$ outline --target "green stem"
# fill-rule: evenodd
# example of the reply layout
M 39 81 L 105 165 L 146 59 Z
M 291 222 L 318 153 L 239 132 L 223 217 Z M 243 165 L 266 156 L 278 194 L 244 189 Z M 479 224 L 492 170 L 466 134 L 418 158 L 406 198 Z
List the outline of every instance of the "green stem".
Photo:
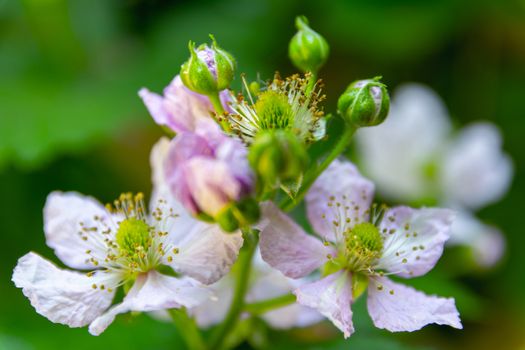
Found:
M 245 310 L 253 315 L 260 315 L 275 309 L 284 307 L 294 303 L 296 299 L 295 295 L 291 294 L 287 294 L 281 296 L 261 301 L 248 304 L 245 305 Z
M 194 319 L 189 317 L 185 309 L 170 309 L 168 311 L 171 317 L 173 322 L 179 330 L 179 334 L 181 335 L 189 349 L 202 350 L 206 350 L 206 346 L 199 330 Z
M 222 103 L 220 99 L 219 93 L 217 93 L 212 95 L 208 95 L 209 98 L 217 114 L 217 121 L 218 121 L 225 132 L 230 132 L 231 130 L 230 126 L 226 118 L 225 119 L 226 113 L 222 105 Z
M 211 350 L 217 350 L 221 349 L 227 336 L 237 323 L 245 305 L 245 296 L 248 289 L 248 284 L 250 277 L 252 263 L 252 259 L 256 249 L 258 241 L 258 233 L 252 230 L 247 230 L 243 232 L 244 239 L 244 243 L 239 254 L 237 262 L 236 281 L 233 298 L 228 312 L 223 322 L 218 327 L 211 338 L 210 347 Z
M 290 211 L 301 201 L 315 181 L 321 174 L 345 149 L 348 145 L 357 128 L 347 125 L 343 134 L 335 146 L 321 164 L 310 172 L 306 173 L 304 181 L 296 196 L 292 199 L 288 197 L 280 203 L 280 208 L 285 211 Z

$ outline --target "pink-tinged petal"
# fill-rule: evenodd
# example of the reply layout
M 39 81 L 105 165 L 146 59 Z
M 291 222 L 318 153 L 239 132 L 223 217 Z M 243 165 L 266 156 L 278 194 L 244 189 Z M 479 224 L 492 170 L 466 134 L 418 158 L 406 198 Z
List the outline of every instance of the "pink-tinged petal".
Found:
M 139 275 L 133 286 L 121 303 L 113 307 L 90 324 L 89 331 L 92 335 L 99 335 L 112 323 L 117 315 L 131 311 L 147 312 L 184 307 L 193 308 L 212 296 L 208 290 L 195 284 L 191 279 L 182 279 L 166 276 L 155 271 L 151 271 L 146 274 Z
M 46 237 L 46 243 L 65 264 L 72 268 L 85 269 L 95 268 L 89 259 L 94 258 L 101 262 L 106 256 L 106 247 L 103 240 L 112 236 L 116 233 L 115 221 L 102 205 L 94 199 L 74 192 L 52 192 L 48 197 L 44 209 L 44 229 Z
M 164 105 L 164 98 L 158 94 L 150 92 L 147 88 L 143 88 L 139 90 L 139 96 L 143 101 L 146 107 L 156 123 L 160 125 L 168 126 L 172 128 L 170 118 L 170 114 L 165 110 Z
M 374 194 L 374 186 L 372 182 L 362 176 L 354 165 L 347 161 L 343 161 L 335 160 L 321 176 L 316 181 L 306 196 L 306 206 L 308 218 L 315 231 L 327 240 L 333 241 L 337 241 L 342 238 L 343 232 L 357 223 L 368 220 L 368 212 L 372 202 Z
M 211 115 L 212 105 L 207 97 L 193 93 L 184 86 L 179 76 L 176 76 L 168 86 L 164 90 L 164 96 L 153 93 L 144 88 L 139 91 L 139 95 L 142 99 L 156 123 L 167 126 L 177 133 L 189 131 L 195 131 L 196 124 L 201 120 L 211 120 Z
M 33 253 L 29 253 L 20 258 L 11 279 L 17 287 L 22 289 L 24 294 L 38 313 L 53 322 L 67 325 L 71 327 L 81 327 L 87 325 L 104 312 L 110 305 L 114 295 L 110 288 L 115 281 L 114 276 L 101 272 L 97 272 L 91 277 L 81 273 L 59 269 L 50 262 Z M 105 285 L 104 290 L 99 287 L 103 284 Z M 98 288 L 92 288 L 95 283 Z
M 396 283 L 385 277 L 378 277 L 370 280 L 367 304 L 369 313 L 376 327 L 394 332 L 405 331 L 416 331 L 429 324 L 433 323 L 441 325 L 448 325 L 459 329 L 463 329 L 455 303 L 453 298 L 443 298 L 435 296 L 429 296 L 410 287 Z
M 185 176 L 188 186 L 193 197 L 199 208 L 209 215 L 214 216 L 218 214 L 223 210 L 225 206 L 241 197 L 242 191 L 241 184 L 235 176 L 232 169 L 235 165 L 213 159 L 201 157 L 195 157 L 187 162 L 184 166 Z
M 380 225 L 380 231 L 384 239 L 382 256 L 377 263 L 376 269 L 384 269 L 406 278 L 424 275 L 433 268 L 441 256 L 446 242 L 450 235 L 450 231 L 454 216 L 454 212 L 448 209 L 430 208 L 414 209 L 407 207 L 401 206 L 390 209 L 386 212 Z
M 165 168 L 170 146 L 170 142 L 168 138 L 163 137 L 154 145 L 150 154 L 150 161 L 152 173 L 152 180 L 153 186 L 150 204 L 150 212 L 154 212 L 160 210 L 164 213 L 172 212 L 176 214 L 176 218 L 167 223 L 169 226 L 162 229 L 162 231 L 171 232 L 171 226 L 177 224 L 177 232 L 184 232 L 190 229 L 197 221 L 190 214 L 178 199 L 172 193 L 169 187 L 169 184 L 166 178 L 166 173 Z
M 321 266 L 328 260 L 327 255 L 335 253 L 332 247 L 326 246 L 318 239 L 305 233 L 303 229 L 271 203 L 267 203 L 262 209 L 263 211 L 260 236 L 260 246 L 262 258 L 271 266 L 282 272 L 285 275 L 292 278 L 302 278 Z
M 477 209 L 499 200 L 508 191 L 514 172 L 512 160 L 502 149 L 502 135 L 495 125 L 488 123 L 476 123 L 463 129 L 458 137 L 448 148 L 445 154 L 440 176 L 441 184 L 446 200 L 453 204 L 473 209 Z
M 296 289 L 294 293 L 297 297 L 297 302 L 302 305 L 313 308 L 325 316 L 339 329 L 344 333 L 344 337 L 347 338 L 354 332 L 351 307 L 352 297 L 351 276 L 345 271 L 341 271 L 330 275 L 316 282 L 304 285 Z
M 221 230 L 219 226 L 206 223 L 195 220 L 193 225 L 190 230 L 180 230 L 175 221 L 172 229 L 169 233 L 168 243 L 173 247 L 177 249 L 177 254 L 170 252 L 165 256 L 165 264 L 169 265 L 176 271 L 196 279 L 205 284 L 212 284 L 228 273 L 231 267 L 237 258 L 239 250 L 243 242 L 242 236 L 240 232 L 232 233 L 228 234 Z M 171 261 L 167 261 L 169 256 L 171 256 Z

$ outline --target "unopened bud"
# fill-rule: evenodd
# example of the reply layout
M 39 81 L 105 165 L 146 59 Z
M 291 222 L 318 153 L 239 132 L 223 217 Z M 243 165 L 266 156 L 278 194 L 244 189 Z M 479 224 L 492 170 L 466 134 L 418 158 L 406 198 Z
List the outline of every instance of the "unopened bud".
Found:
M 230 84 L 234 77 L 234 73 L 236 65 L 235 59 L 227 52 L 219 47 L 213 36 L 211 36 L 212 40 L 212 47 L 204 44 L 195 49 L 195 43 L 190 41 L 189 48 L 191 56 L 181 67 L 180 76 L 185 86 L 192 91 L 208 96 L 215 95 L 219 92 L 229 87 Z
M 338 110 L 343 119 L 352 126 L 359 127 L 375 126 L 381 124 L 386 118 L 388 114 L 390 102 L 386 86 L 379 81 L 380 77 L 372 79 L 362 80 L 351 83 L 346 90 L 340 97 L 338 101 Z
M 289 46 L 289 56 L 293 64 L 298 68 L 304 72 L 312 72 L 316 73 L 327 60 L 329 53 L 329 46 L 326 40 L 318 33 L 313 30 L 309 27 L 307 18 L 303 16 L 298 16 L 295 21 L 298 31 L 291 40 Z
M 308 156 L 305 145 L 299 140 L 297 136 L 290 131 L 286 130 L 268 130 L 258 134 L 250 148 L 248 157 L 250 164 L 255 171 L 259 179 L 266 185 L 274 186 L 280 182 L 297 180 L 307 167 L 308 161 Z

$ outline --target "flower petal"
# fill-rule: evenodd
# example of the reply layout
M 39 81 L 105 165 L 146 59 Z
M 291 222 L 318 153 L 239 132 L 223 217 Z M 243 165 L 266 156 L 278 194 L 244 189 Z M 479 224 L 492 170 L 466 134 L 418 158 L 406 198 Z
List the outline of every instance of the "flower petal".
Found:
M 206 213 L 212 216 L 217 215 L 227 204 L 240 198 L 242 192 L 242 188 L 240 183 L 234 175 L 232 171 L 233 164 L 230 165 L 224 162 L 213 159 L 200 157 L 196 157 L 185 163 L 185 178 L 188 183 L 189 187 L 194 199 L 199 207 Z
M 424 275 L 433 268 L 443 253 L 444 244 L 448 240 L 454 214 L 451 210 L 434 208 L 413 209 L 405 206 L 400 206 L 387 210 L 379 227 L 384 239 L 383 253 L 377 264 L 376 268 L 385 269 L 400 276 L 407 278 Z
M 229 309 L 233 297 L 234 285 L 234 280 L 233 275 L 229 274 L 210 286 L 209 287 L 213 294 L 212 298 L 189 311 L 196 321 L 200 328 L 208 328 L 221 322 L 225 317 Z
M 342 232 L 356 223 L 368 219 L 368 211 L 371 205 L 374 194 L 374 186 L 372 182 L 362 176 L 354 165 L 347 161 L 335 160 L 329 167 L 316 181 L 306 196 L 306 207 L 309 220 L 316 232 L 326 239 L 332 241 L 336 241 L 342 238 Z
M 370 280 L 367 304 L 369 313 L 376 327 L 394 332 L 403 331 L 413 331 L 418 330 L 427 325 L 433 323 L 441 325 L 448 325 L 460 329 L 462 328 L 461 322 L 459 318 L 459 314 L 455 306 L 454 299 L 429 296 L 410 287 L 400 284 L 395 283 L 385 277 L 378 277 Z
M 106 256 L 106 248 L 104 240 L 116 233 L 115 223 L 111 216 L 99 202 L 92 198 L 73 192 L 52 192 L 48 197 L 44 209 L 44 228 L 47 245 L 54 249 L 56 255 L 69 267 L 81 269 L 89 269 L 95 267 L 88 259 L 93 258 L 102 262 Z
M 473 250 L 474 258 L 480 266 L 487 267 L 491 267 L 499 261 L 505 252 L 506 243 L 503 234 L 495 227 L 487 225 L 480 221 L 472 215 L 464 211 L 459 211 L 452 225 L 450 239 L 446 244 L 455 245 L 464 245 L 469 247 Z
M 411 83 L 400 86 L 395 92 L 392 101 L 390 112 L 385 122 L 378 126 L 371 128 L 362 128 L 357 131 L 356 136 L 360 159 L 365 174 L 369 175 L 376 184 L 380 193 L 388 198 L 403 201 L 415 201 L 429 195 L 430 189 L 428 180 L 423 169 L 432 167 L 432 161 L 440 152 L 451 129 L 450 120 L 447 110 L 440 98 L 434 91 L 423 85 Z
M 513 165 L 510 157 L 502 152 L 502 137 L 496 126 L 488 123 L 476 123 L 462 130 L 461 134 L 450 146 L 446 153 L 442 168 L 441 179 L 442 185 L 447 201 L 457 205 L 465 206 L 469 208 L 476 209 L 497 201 L 508 191 L 513 175 Z
M 89 327 L 89 332 L 93 335 L 99 335 L 112 323 L 118 314 L 134 311 L 146 312 L 176 308 L 185 307 L 189 308 L 194 307 L 205 300 L 210 297 L 210 293 L 207 289 L 198 286 L 190 279 L 182 279 L 166 276 L 153 270 L 145 274 L 139 275 L 135 283 L 121 303 L 113 307 L 104 314 L 94 320 Z
M 102 272 L 97 272 L 91 277 L 81 273 L 59 269 L 53 264 L 34 253 L 29 253 L 19 259 L 13 274 L 12 280 L 18 288 L 22 288 L 23 292 L 37 312 L 53 322 L 67 325 L 71 327 L 81 327 L 88 324 L 106 310 L 110 305 L 114 295 L 113 291 L 108 291 L 111 286 L 111 276 Z M 105 283 L 105 289 L 98 288 L 94 289 L 93 284 L 101 285 Z
M 318 239 L 304 232 L 303 229 L 271 203 L 267 203 L 263 208 L 263 219 L 261 225 L 262 229 L 260 233 L 260 246 L 262 258 L 271 266 L 282 272 L 285 275 L 292 278 L 298 278 L 306 276 L 326 262 L 328 254 L 334 254 L 333 248 L 326 246 Z
M 344 333 L 344 337 L 347 338 L 354 332 L 351 307 L 352 297 L 351 276 L 345 271 L 342 271 L 329 275 L 318 281 L 304 285 L 296 289 L 294 293 L 297 297 L 297 302 L 302 305 L 310 307 L 315 309 L 325 316 L 338 328 Z
M 292 279 L 286 277 L 263 261 L 260 252 L 254 256 L 253 268 L 254 270 L 252 274 L 255 278 L 246 297 L 247 303 L 256 302 L 289 294 L 294 289 L 302 285 L 313 282 L 311 278 Z M 305 327 L 319 322 L 324 319 L 323 315 L 309 307 L 308 307 L 296 303 L 267 312 L 260 316 L 274 329 L 288 329 L 294 327 Z
M 139 95 L 142 99 L 157 124 L 166 126 L 177 132 L 194 131 L 199 120 L 207 119 L 211 119 L 211 115 L 212 106 L 208 99 L 204 96 L 192 92 L 184 86 L 179 76 L 176 76 L 169 85 L 165 88 L 163 97 L 144 88 L 139 91 Z
M 189 231 L 185 230 L 181 232 L 175 221 L 169 236 L 169 244 L 177 249 L 177 254 L 166 254 L 164 263 L 171 266 L 176 271 L 182 273 L 196 279 L 205 284 L 211 284 L 217 281 L 223 276 L 228 273 L 231 267 L 237 258 L 239 250 L 243 242 L 242 236 L 240 232 L 232 233 L 228 234 L 221 230 L 219 226 L 201 222 L 194 220 L 194 224 Z

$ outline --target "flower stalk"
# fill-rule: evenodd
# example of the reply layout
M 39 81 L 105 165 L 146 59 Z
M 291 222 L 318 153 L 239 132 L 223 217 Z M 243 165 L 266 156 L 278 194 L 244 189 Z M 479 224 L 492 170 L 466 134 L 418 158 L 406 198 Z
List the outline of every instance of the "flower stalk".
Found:
M 206 350 L 206 346 L 201 334 L 194 319 L 190 317 L 185 309 L 169 309 L 168 312 L 174 324 L 177 328 L 181 336 L 189 349 L 200 350 Z
M 212 335 L 209 349 L 214 350 L 218 350 L 222 349 L 225 341 L 231 331 L 235 327 L 244 308 L 245 304 L 245 297 L 248 290 L 248 285 L 252 268 L 252 259 L 258 243 L 258 232 L 252 229 L 248 229 L 243 232 L 244 243 L 239 253 L 237 262 L 238 268 L 236 272 L 236 283 L 233 298 L 228 312 L 223 322 L 218 327 Z
M 280 203 L 279 207 L 285 211 L 291 211 L 295 206 L 299 204 L 315 181 L 341 153 L 343 153 L 350 142 L 357 128 L 347 124 L 343 133 L 335 146 L 322 162 L 316 168 L 312 168 L 312 171 L 306 173 L 303 184 L 294 198 L 288 197 Z

